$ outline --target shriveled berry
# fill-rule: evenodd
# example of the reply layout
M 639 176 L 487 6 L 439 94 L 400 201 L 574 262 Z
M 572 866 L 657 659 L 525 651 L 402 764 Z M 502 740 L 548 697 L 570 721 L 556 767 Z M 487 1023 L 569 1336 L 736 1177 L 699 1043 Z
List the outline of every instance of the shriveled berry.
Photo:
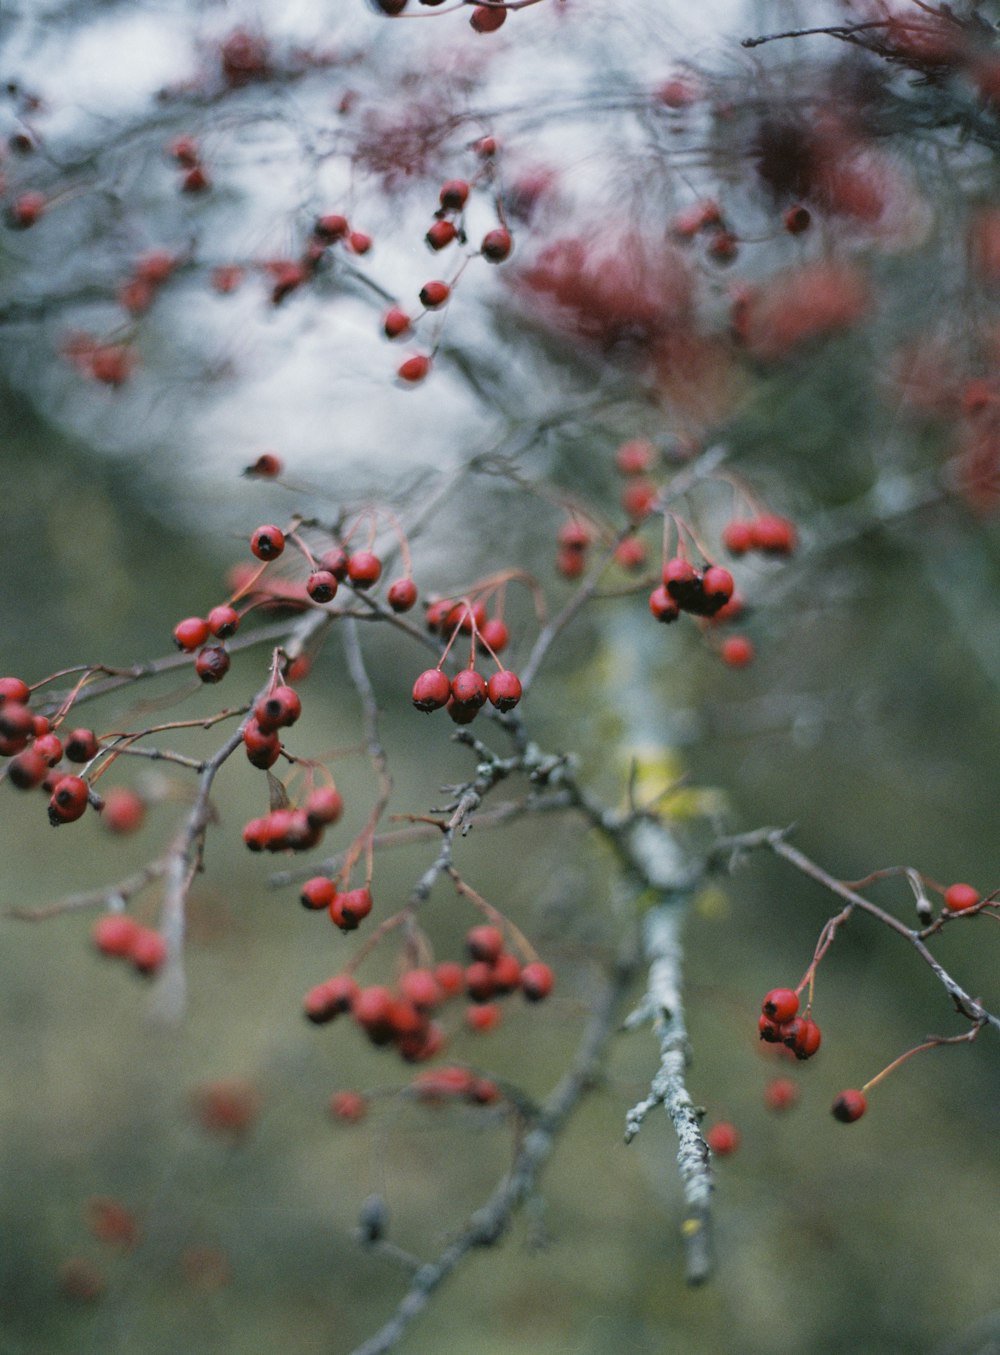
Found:
M 216 638 L 223 639 L 230 638 L 238 630 L 240 619 L 239 613 L 230 604 L 221 604 L 210 610 L 207 620 L 210 631 Z
M 509 670 L 501 670 L 491 676 L 487 685 L 488 700 L 499 710 L 505 712 L 514 708 L 521 699 L 522 691 L 522 685 L 516 674 Z
M 257 528 L 250 540 L 251 549 L 254 555 L 263 561 L 270 561 L 281 555 L 285 547 L 285 539 L 284 534 L 276 525 L 268 524 Z
M 549 966 L 539 961 L 534 961 L 525 966 L 522 971 L 520 980 L 522 992 L 527 1000 L 531 1002 L 543 1001 L 551 992 L 554 986 L 554 974 Z
M 174 629 L 173 636 L 176 646 L 184 652 L 193 652 L 205 643 L 211 633 L 208 621 L 200 617 L 190 617 L 178 623 Z
M 230 657 L 223 645 L 209 645 L 202 648 L 195 659 L 195 672 L 202 682 L 208 684 L 215 684 L 222 680 L 229 671 L 230 663 Z
M 352 553 L 349 557 L 347 567 L 348 577 L 356 588 L 367 589 L 376 583 L 381 576 L 382 566 L 380 559 L 372 551 L 359 551 Z
M 949 886 L 945 891 L 944 900 L 947 909 L 952 912 L 960 912 L 975 906 L 980 900 L 980 893 L 973 887 L 964 883 L 957 883 Z
M 844 1123 L 851 1123 L 856 1121 L 864 1115 L 867 1107 L 866 1099 L 862 1091 L 854 1089 L 849 1089 L 841 1092 L 834 1101 L 831 1112 L 835 1119 Z
M 56 783 L 49 802 L 48 815 L 50 823 L 55 826 L 75 821 L 83 815 L 88 805 L 89 788 L 85 779 L 72 775 L 62 776 Z

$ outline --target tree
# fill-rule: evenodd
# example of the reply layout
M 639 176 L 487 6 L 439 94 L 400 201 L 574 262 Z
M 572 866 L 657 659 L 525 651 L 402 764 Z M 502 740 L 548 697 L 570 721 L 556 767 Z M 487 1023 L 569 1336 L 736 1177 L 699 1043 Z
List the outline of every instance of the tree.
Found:
M 10 644 L 0 696 L 10 888 L 7 982 L 19 1068 L 8 1108 L 27 1182 L 9 1209 L 26 1246 L 9 1325 L 25 1349 L 185 1348 L 242 1349 L 404 1349 L 433 1298 L 439 1347 L 503 1313 L 501 1342 L 564 1349 L 576 1278 L 589 1322 L 611 1309 L 612 1343 L 716 1349 L 735 1329 L 684 1292 L 684 1281 L 723 1296 L 757 1285 L 762 1315 L 737 1322 L 739 1349 L 912 1348 L 981 1319 L 991 1301 L 992 1192 L 955 1204 L 953 1144 L 990 1144 L 998 1004 L 983 955 L 997 913 L 990 837 L 997 422 L 996 29 L 985 5 L 858 4 L 739 14 L 717 58 L 683 59 L 651 7 L 594 9 L 560 1 L 444 7 L 378 1 L 376 11 L 270 21 L 57 5 L 8 26 L 1 356 L 9 388 Z M 629 1320 L 621 1278 L 638 1254 L 674 1307 Z M 908 1280 L 869 1275 L 872 1230 L 919 1257 Z M 540 1242 L 551 1189 L 554 1245 L 542 1260 L 497 1249 L 515 1227 Z M 871 1202 L 871 1172 L 928 1206 L 883 1212 Z M 95 51 L 123 74 L 86 85 Z M 109 475 L 72 438 L 115 457 Z M 954 1231 L 986 1244 L 953 1257 Z M 930 1280 L 955 1278 L 947 1311 Z

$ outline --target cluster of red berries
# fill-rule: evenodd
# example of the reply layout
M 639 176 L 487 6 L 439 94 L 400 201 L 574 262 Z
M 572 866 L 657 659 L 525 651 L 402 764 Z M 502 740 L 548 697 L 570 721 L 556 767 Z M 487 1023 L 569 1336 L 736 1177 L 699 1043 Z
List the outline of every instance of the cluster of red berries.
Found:
M 121 305 L 132 316 L 142 315 L 149 309 L 155 299 L 158 290 L 169 278 L 177 266 L 177 258 L 166 250 L 152 250 L 140 256 L 133 268 L 131 277 L 120 288 L 118 295 Z
M 181 191 L 190 194 L 197 194 L 207 191 L 211 186 L 211 181 L 202 163 L 200 149 L 194 138 L 185 135 L 177 138 L 171 142 L 167 149 L 168 157 L 174 161 L 182 172 L 180 183 Z
M 355 930 L 363 919 L 372 911 L 373 901 L 370 889 L 366 886 L 339 892 L 333 880 L 325 876 L 315 876 L 305 882 L 300 893 L 300 900 L 304 907 L 313 910 L 327 910 L 333 923 L 344 932 Z
M 313 788 L 299 808 L 275 808 L 265 816 L 248 821 L 243 830 L 243 841 L 250 850 L 275 852 L 284 850 L 299 851 L 314 847 L 321 841 L 325 828 L 337 822 L 343 812 L 343 800 L 334 786 Z
M 471 723 L 488 699 L 495 708 L 503 712 L 513 709 L 521 699 L 522 689 L 520 680 L 513 671 L 502 668 L 487 680 L 473 668 L 469 667 L 460 671 L 451 679 L 439 668 L 424 670 L 415 681 L 412 690 L 412 700 L 416 709 L 427 712 L 445 708 L 453 721 L 461 725 Z
M 698 570 L 686 557 L 679 555 L 665 561 L 662 570 L 662 584 L 653 590 L 649 598 L 649 609 L 658 622 L 667 623 L 675 621 L 682 611 L 701 617 L 716 618 L 731 600 L 734 592 L 734 579 L 727 569 L 714 565 L 707 565 L 704 570 Z
M 821 1042 L 820 1027 L 807 1015 L 799 1016 L 799 999 L 795 990 L 784 988 L 772 990 L 764 997 L 758 1026 L 760 1038 L 769 1043 L 781 1043 L 792 1051 L 799 1060 L 811 1058 L 819 1049 Z
M 621 495 L 621 505 L 627 517 L 636 524 L 651 515 L 659 494 L 658 486 L 648 477 L 655 469 L 660 458 L 658 450 L 652 443 L 644 439 L 632 439 L 620 445 L 614 453 L 614 465 L 616 472 L 626 480 Z
M 62 343 L 62 353 L 82 376 L 113 388 L 118 388 L 126 382 L 135 368 L 137 360 L 134 350 L 125 343 L 103 341 L 92 334 L 83 332 L 70 334 Z
M 754 550 L 770 555 L 787 556 L 793 552 L 797 543 L 797 535 L 794 524 L 787 519 L 775 514 L 763 514 L 751 519 L 735 519 L 726 524 L 722 533 L 723 544 L 732 555 L 740 556 Z
M 68 773 L 58 765 L 63 758 L 76 763 L 87 763 L 98 753 L 99 743 L 92 729 L 74 729 L 64 739 L 54 732 L 47 717 L 32 713 L 28 705 L 32 691 L 21 678 L 3 676 L 0 680 L 0 754 L 10 758 L 7 768 L 7 778 L 16 789 L 30 790 L 40 786 L 50 794 L 48 812 L 50 822 L 55 826 L 75 821 L 83 815 L 89 802 L 90 787 L 84 778 Z
M 499 927 L 483 925 L 471 928 L 465 939 L 470 959 L 467 965 L 451 961 L 407 970 L 392 989 L 381 984 L 362 988 L 350 974 L 341 973 L 315 986 L 305 995 L 303 1006 L 306 1017 L 315 1024 L 326 1024 L 340 1014 L 350 1013 L 372 1043 L 379 1046 L 393 1045 L 406 1061 L 423 1061 L 439 1053 L 446 1042 L 445 1030 L 432 1016 L 447 1000 L 464 996 L 490 1019 L 468 1022 L 472 1029 L 485 1030 L 495 1026 L 500 1015 L 492 1000 L 520 991 L 528 1002 L 542 1002 L 555 987 L 551 967 L 535 959 L 522 966 L 516 957 L 504 948 L 504 936 Z M 303 888 L 303 902 L 310 907 L 324 906 L 316 901 L 324 894 L 316 879 Z
M 92 939 L 99 952 L 109 957 L 127 959 L 139 973 L 148 976 L 157 972 L 166 958 L 167 948 L 163 937 L 158 931 L 141 925 L 127 913 L 114 912 L 105 914 L 97 920 L 92 930 Z
M 430 633 L 453 637 L 457 633 L 471 635 L 482 642 L 482 647 L 496 656 L 507 647 L 510 638 L 508 627 L 499 615 L 488 616 L 485 603 L 481 601 L 467 601 L 448 598 L 435 598 L 429 602 L 426 610 L 425 623 Z
M 674 238 L 682 243 L 688 243 L 700 234 L 707 233 L 706 255 L 718 263 L 729 263 L 736 258 L 738 251 L 737 237 L 725 224 L 721 210 L 717 202 L 713 200 L 706 200 L 685 209 L 674 218 L 671 227 Z
M 507 9 L 501 0 L 486 0 L 486 3 L 474 6 L 469 22 L 474 31 L 480 33 L 488 33 L 496 31 L 503 25 L 507 17 Z M 387 17 L 396 17 L 402 14 L 407 6 L 409 0 L 372 0 L 374 7 Z M 433 7 L 441 4 L 444 0 L 418 0 L 424 6 Z

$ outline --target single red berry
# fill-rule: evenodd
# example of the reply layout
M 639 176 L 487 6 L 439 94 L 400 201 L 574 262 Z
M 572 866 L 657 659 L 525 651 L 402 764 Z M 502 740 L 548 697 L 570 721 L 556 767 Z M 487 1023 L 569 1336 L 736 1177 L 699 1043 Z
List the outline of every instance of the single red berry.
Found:
M 338 915 L 333 919 L 342 930 L 353 930 L 371 912 L 373 901 L 369 889 L 363 887 L 340 894 L 330 905 L 331 918 L 336 908 Z
M 711 1127 L 707 1132 L 705 1137 L 709 1147 L 715 1156 L 727 1156 L 736 1152 L 740 1145 L 741 1139 L 740 1133 L 732 1123 L 721 1120 Z
M 32 737 L 34 730 L 34 716 L 27 706 L 18 702 L 9 700 L 0 705 L 0 735 L 9 740 L 20 741 L 22 746 Z
M 300 892 L 300 901 L 305 908 L 315 910 L 327 909 L 333 901 L 337 891 L 332 880 L 324 876 L 315 876 L 304 883 Z
M 798 1101 L 799 1095 L 799 1089 L 797 1083 L 788 1078 L 774 1078 L 767 1084 L 764 1094 L 764 1099 L 766 1107 L 777 1112 L 782 1112 L 792 1109 Z
M 406 1000 L 419 1010 L 432 1010 L 443 1001 L 445 995 L 431 970 L 424 968 L 415 968 L 406 972 L 399 981 L 399 991 Z
M 503 1096 L 499 1087 L 492 1079 L 480 1078 L 474 1078 L 465 1095 L 467 1100 L 472 1104 L 483 1105 L 495 1104 Z
M 487 1002 L 495 995 L 496 987 L 493 975 L 493 969 L 491 964 L 481 960 L 476 960 L 465 969 L 464 981 L 466 994 L 475 1002 Z
M 318 570 L 310 574 L 306 582 L 306 591 L 310 598 L 318 604 L 325 604 L 333 600 L 338 590 L 338 582 L 335 576 L 326 570 Z
M 621 496 L 622 509 L 632 522 L 641 522 L 652 513 L 657 502 L 659 492 L 656 485 L 644 479 L 635 478 L 624 487 Z
M 251 552 L 258 558 L 264 561 L 270 561 L 281 555 L 285 546 L 285 540 L 284 533 L 275 525 L 269 524 L 258 527 L 250 539 Z
M 156 973 L 162 966 L 167 956 L 167 945 L 161 934 L 153 929 L 141 927 L 135 933 L 129 951 L 129 957 L 138 972 L 147 976 Z
M 402 381 L 411 384 L 416 384 L 422 381 L 427 375 L 431 366 L 431 361 L 428 356 L 421 354 L 415 354 L 404 360 L 397 370 L 397 374 Z
M 48 202 L 43 193 L 35 191 L 30 191 L 22 194 L 8 207 L 6 215 L 7 224 L 16 229 L 27 229 L 33 226 L 45 211 Z
M 62 742 L 55 733 L 46 732 L 41 735 L 37 735 L 32 745 L 33 751 L 43 757 L 48 767 L 54 767 L 61 759 L 64 751 Z
M 481 674 L 471 669 L 464 669 L 454 676 L 451 683 L 451 695 L 456 705 L 477 710 L 485 704 L 488 695 L 487 684 Z
M 311 989 L 305 996 L 303 1003 L 304 1013 L 311 1022 L 321 1024 L 351 1010 L 355 999 L 360 991 L 359 985 L 348 973 L 334 976 Z
M 624 476 L 631 476 L 649 473 L 655 463 L 657 453 L 654 445 L 643 439 L 635 439 L 622 444 L 617 449 L 614 455 L 614 461 L 617 471 Z
M 656 587 L 650 594 L 648 600 L 649 610 L 658 621 L 668 624 L 676 620 L 680 614 L 680 609 L 677 603 L 663 585 Z
M 480 251 L 485 259 L 493 263 L 499 263 L 505 260 L 511 253 L 513 242 L 509 231 L 503 227 L 497 227 L 487 233 L 483 238 Z M 501 24 L 506 13 L 504 10 L 493 10 L 486 13 L 501 15 Z M 473 11 L 473 27 L 476 14 L 482 12 L 482 7 Z
M 755 654 L 753 644 L 746 636 L 729 636 L 724 640 L 719 653 L 724 663 L 733 668 L 742 668 L 747 666 L 753 661 Z
M 496 31 L 505 23 L 507 16 L 507 10 L 502 7 L 490 5 L 479 5 L 474 8 L 469 21 L 473 30 L 479 33 L 488 33 Z
M 818 1051 L 821 1043 L 821 1032 L 817 1024 L 809 1018 L 797 1017 L 788 1023 L 783 1043 L 794 1052 L 798 1059 L 803 1060 L 810 1058 Z
M 136 831 L 141 827 L 146 815 L 146 803 L 134 789 L 126 787 L 114 787 L 104 796 L 104 807 L 101 813 L 101 822 L 110 831 L 117 834 L 126 835 Z
M 688 609 L 693 603 L 696 607 L 700 602 L 703 595 L 702 578 L 691 562 L 683 557 L 677 556 L 667 560 L 663 565 L 662 576 L 664 585 L 670 595 L 682 609 Z
M 727 550 L 733 555 L 741 556 L 751 549 L 755 543 L 753 524 L 749 521 L 733 519 L 724 526 L 722 534 L 722 541 Z
M 411 319 L 400 307 L 392 307 L 385 314 L 383 318 L 383 331 L 388 339 L 395 339 L 403 336 L 411 332 Z
M 265 818 L 256 818 L 247 822 L 242 831 L 243 842 L 252 851 L 258 852 L 265 849 L 269 835 L 269 826 Z
M 222 645 L 209 645 L 202 648 L 195 659 L 195 672 L 202 682 L 208 684 L 215 684 L 222 680 L 228 672 L 230 665 L 230 656 Z
M 497 138 L 490 136 L 484 136 L 473 143 L 472 149 L 480 159 L 490 159 L 497 153 L 499 146 Z
M 381 576 L 382 566 L 380 559 L 370 551 L 359 551 L 350 555 L 347 566 L 348 577 L 356 588 L 366 589 L 376 583 Z
M 31 692 L 27 684 L 20 678 L 7 676 L 0 679 L 0 706 L 9 700 L 24 705 L 28 704 Z
M 174 271 L 177 265 L 177 258 L 167 250 L 154 249 L 142 254 L 137 260 L 134 267 L 134 273 L 136 278 L 144 282 L 157 286 L 165 282 Z
M 555 565 L 557 572 L 563 577 L 570 580 L 578 578 L 583 572 L 586 566 L 586 559 L 585 552 L 576 549 L 562 548 L 557 553 Z
M 323 554 L 318 561 L 319 569 L 330 573 L 341 583 L 347 578 L 349 557 L 347 552 L 342 546 L 336 546 Z
M 492 967 L 492 973 L 495 991 L 499 995 L 506 995 L 517 990 L 521 984 L 521 965 L 515 956 L 509 952 L 504 951 L 497 958 Z
M 65 742 L 64 752 L 68 760 L 77 763 L 85 763 L 91 760 L 97 753 L 99 746 L 98 740 L 92 730 L 83 728 L 72 730 Z
M 308 794 L 304 808 L 310 823 L 325 827 L 337 823 L 343 812 L 343 798 L 334 785 L 316 787 Z
M 441 188 L 439 198 L 441 206 L 444 210 L 459 211 L 464 207 L 469 195 L 470 188 L 468 183 L 463 180 L 448 180 Z
M 616 564 L 623 570 L 633 573 L 642 571 L 646 563 L 647 557 L 646 543 L 639 537 L 631 536 L 622 540 L 615 548 L 614 557 Z
M 464 967 L 455 961 L 442 961 L 435 966 L 434 977 L 442 993 L 445 998 L 456 996 L 464 990 Z
M 809 228 L 812 219 L 809 210 L 801 205 L 794 205 L 785 211 L 783 218 L 784 227 L 787 232 L 794 235 L 801 234 Z
M 738 254 L 738 245 L 736 237 L 730 231 L 718 230 L 711 237 L 706 248 L 707 255 L 717 262 L 726 264 L 734 260 Z
M 348 234 L 349 226 L 347 218 L 341 214 L 326 214 L 317 219 L 313 228 L 313 233 L 317 238 L 325 243 L 333 243 L 343 238 Z
M 472 927 L 467 933 L 465 940 L 470 956 L 475 960 L 492 965 L 503 951 L 503 933 L 498 927 L 487 924 Z
M 592 542 L 592 533 L 589 527 L 584 523 L 574 518 L 566 520 L 560 527 L 557 537 L 557 543 L 561 549 L 581 552 L 586 550 Z
M 130 955 L 134 939 L 139 930 L 139 925 L 130 915 L 123 913 L 106 913 L 96 920 L 91 932 L 91 937 L 96 947 L 102 954 L 112 957 L 124 957 Z
M 799 999 L 795 991 L 788 988 L 779 988 L 769 991 L 762 1002 L 762 1012 L 772 1021 L 779 1024 L 789 1021 L 798 1014 L 799 1004 Z
M 366 1117 L 368 1105 L 365 1097 L 360 1092 L 344 1090 L 333 1094 L 329 1102 L 329 1110 L 332 1117 L 339 1122 L 347 1124 L 356 1124 Z
M 979 903 L 981 897 L 978 891 L 968 884 L 957 883 L 949 886 L 945 891 L 944 900 L 947 909 L 952 912 L 959 912 L 967 910 Z
M 486 619 L 479 627 L 480 639 L 495 653 L 499 654 L 506 648 L 509 642 L 509 631 L 502 619 L 495 617 Z
M 358 255 L 364 255 L 371 251 L 373 243 L 372 237 L 364 232 L 358 231 L 350 231 L 348 238 L 348 244 L 352 252 Z
M 199 148 L 195 140 L 188 136 L 181 136 L 172 141 L 167 149 L 168 155 L 184 168 L 193 168 L 198 164 L 200 156 Z
M 505 712 L 514 708 L 521 699 L 522 691 L 522 685 L 516 674 L 509 670 L 501 670 L 491 676 L 487 685 L 488 700 L 499 710 Z
M 354 998 L 351 1010 L 355 1021 L 362 1027 L 374 1044 L 387 1044 L 393 1039 L 395 1034 L 392 1023 L 392 1017 L 395 1000 L 388 988 L 378 985 L 361 988 Z
M 262 453 L 253 464 L 246 467 L 242 473 L 245 477 L 258 478 L 273 478 L 281 475 L 284 469 L 283 463 L 279 457 L 272 453 Z
M 480 1033 L 484 1033 L 494 1029 L 501 1023 L 502 1015 L 500 1007 L 494 1003 L 488 1002 L 467 1007 L 465 1013 L 465 1024 L 470 1030 Z
M 427 244 L 434 252 L 439 251 L 454 241 L 458 233 L 453 223 L 447 220 L 442 219 L 434 222 L 427 232 L 425 238 Z
M 704 596 L 702 606 L 706 615 L 714 615 L 726 604 L 733 594 L 735 583 L 729 571 L 719 566 L 711 566 L 705 570 L 702 580 L 702 584 Z
M 767 1015 L 762 1013 L 759 1019 L 758 1026 L 760 1038 L 767 1043 L 783 1044 L 789 1031 L 790 1023 L 777 1023 L 771 1020 Z
M 197 163 L 183 175 L 181 183 L 181 191 L 190 194 L 197 194 L 207 191 L 211 186 L 211 182 L 203 166 Z
M 201 647 L 206 641 L 211 633 L 208 621 L 200 617 L 190 617 L 178 623 L 174 629 L 173 636 L 176 646 L 183 651 L 192 652 Z
M 866 1099 L 862 1091 L 854 1089 L 848 1089 L 840 1093 L 836 1098 L 831 1109 L 834 1118 L 844 1123 L 851 1123 L 856 1121 L 864 1115 L 867 1107 Z
M 486 620 L 485 603 L 479 602 L 472 605 L 464 601 L 452 606 L 445 616 L 442 626 L 442 631 L 446 634 L 458 628 L 464 633 L 469 634 L 478 629 Z
M 89 788 L 86 780 L 74 775 L 62 776 L 56 783 L 49 802 L 48 815 L 50 823 L 55 826 L 75 821 L 83 815 L 88 805 Z
M 279 685 L 258 699 L 254 707 L 254 716 L 262 732 L 268 733 L 280 728 L 292 726 L 301 716 L 301 701 L 297 693 L 291 686 Z
M 250 718 L 244 728 L 243 738 L 246 755 L 251 764 L 259 769 L 266 770 L 273 766 L 280 755 L 281 745 L 279 736 L 275 730 L 263 730 L 255 718 Z
M 451 289 L 448 284 L 440 280 L 433 280 L 424 284 L 419 293 L 419 298 L 425 309 L 436 309 L 445 304 L 451 295 Z
M 472 723 L 476 718 L 481 707 L 474 705 L 464 705 L 456 701 L 454 697 L 450 697 L 445 707 L 446 713 L 455 724 L 462 726 Z
M 18 789 L 27 790 L 33 789 L 43 782 L 49 771 L 51 765 L 35 744 L 30 748 L 25 748 L 13 757 L 7 766 L 7 775 L 11 784 Z
M 543 1001 L 551 992 L 554 986 L 554 974 L 549 966 L 539 961 L 534 961 L 525 966 L 521 973 L 520 983 L 522 991 L 526 999 L 531 1002 Z
M 418 594 L 416 586 L 411 578 L 405 577 L 395 580 L 390 586 L 386 595 L 389 605 L 394 612 L 401 613 L 411 610 L 417 600 Z
M 235 634 L 239 627 L 240 617 L 238 612 L 230 604 L 220 604 L 210 610 L 207 619 L 210 632 L 219 639 L 226 639 Z

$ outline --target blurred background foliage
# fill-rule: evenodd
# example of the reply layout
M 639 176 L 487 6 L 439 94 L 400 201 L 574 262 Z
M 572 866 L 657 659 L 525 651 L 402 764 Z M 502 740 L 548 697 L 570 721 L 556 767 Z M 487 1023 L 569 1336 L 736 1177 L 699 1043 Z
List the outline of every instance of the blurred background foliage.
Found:
M 843 879 L 895 863 L 996 888 L 1000 542 L 989 496 L 956 494 L 969 418 L 945 391 L 931 415 L 906 397 L 897 359 L 915 339 L 940 335 L 962 381 L 994 382 L 992 282 L 967 270 L 969 217 L 996 193 L 992 111 L 960 75 L 883 63 L 820 38 L 748 61 L 735 38 L 816 17 L 816 7 L 777 3 L 718 14 L 710 52 L 738 117 L 714 104 L 628 143 L 635 156 L 683 142 L 680 173 L 616 199 L 619 213 L 664 211 L 713 186 L 747 237 L 774 206 L 752 174 L 754 127 L 775 98 L 814 111 L 838 82 L 868 91 L 864 148 L 918 191 L 909 235 L 818 209 L 822 239 L 800 247 L 857 263 L 875 299 L 863 320 L 773 362 L 742 351 L 696 372 L 700 404 L 655 387 L 641 347 L 588 345 L 548 323 L 494 277 L 470 283 L 439 371 L 423 390 L 398 392 L 375 322 L 381 298 L 345 268 L 330 282 L 343 324 L 306 302 L 270 312 L 262 295 L 241 296 L 235 324 L 203 290 L 210 226 L 235 231 L 270 152 L 250 114 L 274 97 L 278 143 L 292 106 L 287 94 L 242 90 L 223 159 L 240 166 L 212 220 L 164 215 L 165 185 L 148 186 L 148 217 L 196 258 L 135 338 L 143 359 L 135 382 L 115 391 L 84 382 L 57 356 L 67 314 L 46 292 L 61 251 L 70 291 L 91 273 L 100 317 L 113 313 L 111 279 L 141 241 L 124 228 L 98 258 L 102 206 L 80 193 L 91 231 L 71 259 L 72 206 L 48 240 L 7 232 L 3 247 L 3 668 L 31 679 L 81 660 L 120 664 L 165 652 L 175 620 L 213 605 L 254 524 L 380 492 L 397 499 L 498 440 L 526 473 L 615 515 L 614 445 L 625 436 L 724 443 L 728 463 L 799 524 L 804 548 L 790 563 L 739 566 L 757 661 L 731 671 L 693 629 L 655 627 L 640 596 L 596 600 L 557 646 L 526 711 L 542 746 L 576 752 L 591 783 L 615 804 L 637 745 L 700 788 L 673 801 L 680 831 L 731 830 L 795 823 L 797 844 Z M 234 762 L 218 782 L 219 824 L 191 902 L 188 1014 L 179 1030 L 152 1024 L 143 985 L 91 953 L 90 914 L 2 924 L 0 995 L 4 1025 L 1 1355 L 348 1352 L 388 1313 L 406 1277 L 352 1238 L 362 1200 L 381 1193 L 399 1246 L 432 1255 L 488 1192 L 512 1153 L 516 1128 L 503 1109 L 417 1106 L 401 1092 L 407 1072 L 343 1025 L 304 1027 L 300 994 L 343 962 L 352 945 L 267 882 L 268 864 L 244 851 L 238 830 L 263 808 L 260 778 Z M 670 1126 L 652 1119 L 626 1151 L 623 1112 L 645 1092 L 655 1051 L 646 1035 L 618 1036 L 605 1074 L 544 1176 L 544 1196 L 499 1249 L 473 1256 L 401 1347 L 415 1351 L 656 1352 L 977 1352 L 1000 1350 L 996 1039 L 925 1055 L 885 1083 L 864 1120 L 846 1131 L 827 1114 L 833 1093 L 859 1084 L 924 1035 L 958 1029 L 930 975 L 893 937 L 856 918 L 820 968 L 816 1009 L 825 1043 L 815 1062 L 787 1067 L 755 1040 L 759 995 L 803 972 L 831 902 L 777 861 L 754 859 L 698 896 L 686 937 L 692 1088 L 708 1115 L 740 1126 L 742 1149 L 717 1165 L 718 1276 L 703 1291 L 684 1290 L 677 1229 L 681 1206 Z M 462 874 L 521 924 L 559 972 L 559 993 L 541 1009 L 512 1004 L 494 1035 L 456 1034 L 450 1053 L 541 1096 L 562 1070 L 620 926 L 609 862 L 572 823 L 547 817 L 462 840 Z M 592 67 L 595 26 L 572 5 L 547 4 L 513 17 L 493 65 L 474 49 L 484 97 L 509 107 L 523 158 L 566 155 L 573 201 L 615 201 L 603 149 L 620 129 Z M 4 793 L 2 873 L 5 908 L 28 908 L 125 876 L 165 845 L 185 789 L 136 759 L 120 776 L 164 796 L 139 835 L 114 838 L 94 816 L 53 836 L 35 797 Z M 463 481 L 417 547 L 422 591 L 515 562 L 535 572 L 556 604 L 570 595 L 552 568 L 558 509 L 488 474 Z M 444 726 L 409 709 L 409 675 L 423 660 L 374 628 L 364 638 L 396 782 L 393 812 L 426 813 L 471 766 Z M 337 845 L 364 821 L 374 784 L 358 745 L 358 708 L 335 634 L 307 679 L 296 748 L 329 751 L 349 809 Z M 379 81 L 432 52 L 437 74 L 472 59 L 463 20 L 383 26 L 365 14 L 345 34 L 366 59 L 295 91 L 307 118 L 349 79 L 377 109 Z M 387 287 L 412 278 L 435 162 L 396 195 L 362 177 L 351 190 L 385 230 L 397 212 L 413 239 L 385 243 Z M 674 69 L 683 19 L 673 14 L 650 44 L 648 5 L 608 18 L 631 92 Z M 773 234 L 724 277 L 695 264 L 703 336 L 723 334 L 732 276 L 763 286 L 801 245 Z M 1000 1005 L 991 920 L 943 935 L 939 956 L 989 1006 Z M 508 72 L 523 56 L 530 79 L 570 32 L 575 56 L 550 72 L 551 97 L 578 98 L 581 114 L 535 130 Z M 207 130 L 233 106 L 211 83 L 175 107 L 117 111 L 157 146 L 191 115 Z M 255 1110 L 243 1134 L 206 1127 L 198 1090 L 218 1081 Z M 417 846 L 377 860 L 377 899 L 402 899 L 429 857 Z M 468 911 L 441 887 L 428 925 L 441 958 L 457 955 Z M 242 481 L 238 471 L 269 445 L 278 445 L 301 492 Z M 218 703 L 173 674 L 136 693 L 186 715 Z M 288 201 L 276 194 L 273 223 L 248 227 L 238 245 L 258 257 L 289 242 Z M 137 1236 L 117 1243 L 95 1236 L 95 1203 L 110 1197 L 135 1215 Z M 333 1122 L 326 1102 L 344 1087 L 371 1092 L 369 1115 L 356 1127 Z M 801 1103 L 782 1117 L 764 1108 L 763 1087 L 778 1072 L 798 1079 Z M 260 685 L 263 657 L 239 654 L 222 696 L 242 700 Z M 69 143 L 94 136 L 77 107 L 44 88 Z M 731 512 L 730 492 L 708 488 L 698 507 L 710 535 Z M 123 727 L 142 710 L 123 696 L 101 706 L 98 727 Z M 528 651 L 534 626 L 527 600 L 514 600 L 515 659 Z M 522 223 L 526 255 L 559 217 L 559 204 Z M 235 21 L 229 7 L 204 19 L 200 59 Z M 872 895 L 908 918 L 909 891 L 888 882 Z M 64 50 L 95 29 L 65 7 Z M 988 121 L 964 141 L 940 110 Z M 23 42 L 6 51 L 10 74 L 31 68 Z M 62 172 L 53 133 L 41 177 Z

